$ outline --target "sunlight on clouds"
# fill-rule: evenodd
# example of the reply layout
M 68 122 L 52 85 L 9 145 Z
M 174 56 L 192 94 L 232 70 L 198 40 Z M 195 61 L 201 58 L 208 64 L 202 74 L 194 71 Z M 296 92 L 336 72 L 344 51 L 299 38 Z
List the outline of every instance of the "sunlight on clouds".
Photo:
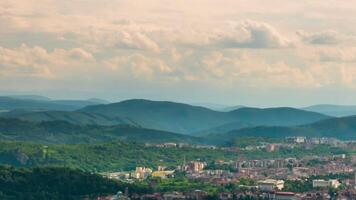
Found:
M 163 0 L 136 1 L 122 0 L 55 1 L 51 0 L 5 0 L 0 2 L 0 76 L 8 79 L 22 77 L 33 77 L 39 80 L 58 80 L 57 85 L 69 83 L 84 77 L 95 83 L 100 82 L 133 85 L 139 80 L 146 83 L 147 88 L 155 84 L 168 83 L 183 87 L 187 84 L 200 83 L 207 88 L 217 85 L 228 88 L 238 87 L 241 91 L 245 88 L 269 88 L 272 92 L 274 88 L 300 89 L 317 89 L 323 87 L 356 88 L 355 73 L 356 51 L 354 47 L 356 40 L 356 27 L 349 25 L 356 23 L 356 4 L 331 0 L 327 1 L 306 1 L 272 0 L 267 2 L 259 0 L 227 0 L 223 2 L 215 0 L 171 1 Z M 86 86 L 87 82 L 78 83 L 78 87 Z

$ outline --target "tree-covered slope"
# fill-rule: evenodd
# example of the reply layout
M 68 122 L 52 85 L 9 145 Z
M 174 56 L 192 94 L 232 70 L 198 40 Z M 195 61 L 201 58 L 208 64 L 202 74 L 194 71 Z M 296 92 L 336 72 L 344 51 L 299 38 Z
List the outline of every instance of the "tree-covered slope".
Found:
M 305 125 L 285 127 L 277 126 L 262 126 L 246 128 L 239 129 L 231 131 L 221 134 L 213 134 L 206 136 L 206 139 L 213 141 L 219 141 L 223 143 L 229 142 L 242 137 L 259 137 L 282 138 L 292 136 L 322 137 L 332 137 L 341 139 L 352 140 L 356 140 L 356 115 L 351 117 L 337 118 L 333 118 L 319 121 L 311 124 Z
M 157 130 L 147 129 L 129 125 L 104 126 L 90 125 L 76 125 L 62 121 L 52 121 L 36 123 L 15 119 L 8 119 L 0 118 L 0 139 L 5 140 L 27 141 L 43 143 L 93 143 L 113 141 L 118 139 L 123 140 L 154 143 L 171 142 L 200 143 L 201 139 L 189 136 Z
M 107 143 L 93 144 L 51 144 L 47 145 L 21 142 L 4 142 L 0 141 L 0 164 L 7 164 L 19 167 L 50 166 L 62 166 L 81 169 L 86 171 L 101 172 L 109 171 L 132 170 L 139 166 L 143 166 L 150 167 L 155 169 L 159 166 L 175 167 L 182 164 L 185 160 L 189 161 L 197 159 L 208 162 L 213 162 L 217 160 L 235 160 L 241 157 L 249 159 L 257 159 L 294 157 L 298 158 L 309 155 L 330 155 L 334 154 L 347 153 L 345 150 L 338 148 L 332 148 L 328 146 L 322 145 L 309 150 L 302 148 L 287 149 L 273 152 L 269 152 L 262 150 L 246 151 L 242 151 L 238 153 L 221 149 L 209 149 L 189 147 L 175 148 L 164 148 L 149 146 L 135 142 L 127 142 L 119 141 Z
M 11 118 L 15 118 L 27 121 L 37 122 L 50 121 L 65 121 L 73 124 L 84 125 L 101 125 L 108 126 L 124 124 L 129 124 L 136 125 L 133 121 L 126 119 L 118 117 L 109 117 L 104 115 L 92 113 L 88 113 L 73 111 L 38 111 L 34 112 L 32 111 L 17 110 L 13 111 L 4 113 L 0 113 L 1 117 Z
M 24 169 L 26 168 L 16 168 L 5 166 L 0 166 L 0 199 L 9 200 L 18 200 L 22 199 L 35 200 L 74 200 L 88 198 L 95 199 L 99 196 L 111 194 L 114 194 L 118 191 L 124 191 L 127 185 L 116 181 L 107 179 L 95 174 L 67 168 L 47 167 Z
M 171 102 L 166 102 L 143 100 L 128 100 L 122 102 L 104 105 L 89 106 L 82 109 L 80 111 L 88 113 L 100 114 L 110 117 L 117 117 L 129 119 L 144 127 L 188 134 L 194 134 L 204 132 L 209 132 L 209 129 L 215 129 L 220 126 L 225 131 L 248 126 L 265 125 L 278 125 L 282 126 L 297 125 L 315 122 L 330 117 L 317 113 L 290 108 L 272 108 L 268 109 L 246 108 L 242 108 L 229 112 L 220 112 L 211 110 L 206 108 Z

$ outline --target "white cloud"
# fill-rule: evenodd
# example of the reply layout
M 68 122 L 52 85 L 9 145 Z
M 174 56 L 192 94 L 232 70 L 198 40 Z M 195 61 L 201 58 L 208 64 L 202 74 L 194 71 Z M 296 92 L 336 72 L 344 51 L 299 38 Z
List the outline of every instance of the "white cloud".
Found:
M 117 41 L 115 46 L 125 49 L 131 49 L 146 50 L 150 50 L 154 52 L 159 52 L 160 48 L 157 43 L 150 38 L 145 34 L 141 32 L 129 32 L 123 31 L 119 33 L 118 33 L 116 37 Z
M 246 20 L 233 27 L 233 31 L 224 33 L 218 39 L 222 45 L 228 48 L 283 48 L 292 46 L 292 42 L 283 36 L 273 27 L 267 23 L 248 20 Z
M 148 84 L 173 82 L 179 84 L 201 83 L 206 88 L 217 85 L 236 87 L 272 88 L 314 88 L 334 86 L 339 88 L 348 87 L 356 87 L 354 64 L 356 60 L 355 39 L 356 27 L 349 24 L 356 24 L 356 4 L 334 0 L 326 1 L 317 0 L 313 1 L 304 0 L 298 1 L 272 0 L 268 1 L 254 0 L 227 0 L 223 2 L 216 0 L 193 0 L 188 3 L 183 1 L 150 0 L 146 1 L 126 0 L 55 1 L 51 0 L 1 0 L 0 8 L 0 76 L 10 79 L 14 77 L 58 80 L 58 86 L 65 82 L 75 82 L 84 77 L 99 82 L 125 84 L 130 83 L 134 85 L 138 79 Z
M 329 31 L 326 31 L 310 33 L 303 31 L 297 31 L 297 35 L 300 36 L 303 41 L 307 43 L 319 45 L 329 45 L 340 44 L 338 43 L 342 42 L 342 37 L 338 32 L 331 30 L 327 30 Z
M 55 78 L 60 75 L 54 72 L 60 72 L 63 69 L 67 71 L 70 70 L 75 70 L 73 67 L 77 68 L 87 62 L 94 62 L 93 58 L 91 54 L 82 49 L 78 48 L 68 50 L 60 49 L 56 49 L 50 52 L 43 48 L 38 46 L 32 47 L 23 44 L 17 48 L 11 49 L 0 47 L 0 63 L 1 75 L 11 77 L 34 77 L 51 79 Z
M 104 61 L 104 65 L 115 73 L 120 77 L 131 77 L 137 79 L 147 80 L 151 80 L 155 78 L 158 79 L 165 79 L 169 78 L 174 71 L 175 70 L 162 60 L 161 59 L 148 57 L 141 54 L 135 54 L 127 56 L 120 56 L 114 57 L 108 60 Z

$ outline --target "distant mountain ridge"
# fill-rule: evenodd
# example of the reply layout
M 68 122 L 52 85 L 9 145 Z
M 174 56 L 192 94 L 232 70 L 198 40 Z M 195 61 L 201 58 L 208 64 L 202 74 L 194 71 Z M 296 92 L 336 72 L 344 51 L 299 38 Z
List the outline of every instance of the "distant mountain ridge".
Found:
M 249 127 L 262 126 L 292 126 L 306 124 L 329 118 L 328 116 L 320 115 L 322 114 L 312 112 L 300 110 L 293 108 L 286 107 L 268 108 L 257 108 L 243 107 L 229 112 L 227 113 L 237 120 L 200 132 L 199 135 L 204 135 L 214 133 L 224 133 L 236 129 L 240 129 Z
M 16 110 L 20 109 L 32 111 L 47 110 L 71 111 L 72 111 L 91 105 L 104 104 L 109 102 L 99 99 L 79 100 L 53 100 L 49 98 L 41 96 L 35 95 L 14 95 L 10 96 L 0 96 L 0 110 Z
M 223 143 L 227 143 L 238 139 L 242 137 L 259 137 L 282 138 L 292 136 L 322 137 L 331 137 L 346 140 L 356 140 L 356 116 L 352 116 L 350 117 L 336 118 L 332 118 L 323 120 L 309 124 L 305 125 L 293 126 L 286 127 L 278 126 L 263 126 L 251 127 L 233 130 L 225 133 L 207 135 L 205 138 L 211 141 L 215 141 Z
M 286 126 L 306 124 L 329 118 L 328 116 L 317 113 L 291 108 L 272 108 L 268 109 L 248 108 L 244 107 L 230 112 L 223 112 L 215 111 L 202 107 L 179 103 L 163 101 L 154 101 L 139 99 L 134 99 L 112 104 L 89 106 L 79 110 L 80 112 L 99 114 L 109 117 L 123 117 L 131 120 L 144 127 L 187 134 L 193 134 L 229 124 L 238 122 L 239 126 L 262 125 L 273 125 Z
M 344 117 L 349 116 L 356 115 L 356 105 L 341 105 L 323 104 L 318 104 L 320 105 L 315 105 L 303 108 L 302 109 L 304 110 L 316 112 L 321 113 L 332 116 L 339 117 Z
M 19 109 L 8 112 L 0 112 L 0 117 L 15 118 L 34 122 L 51 121 L 65 121 L 73 124 L 82 125 L 115 126 L 116 125 L 127 124 L 152 129 L 191 135 L 204 135 L 214 133 L 222 133 L 237 129 L 259 126 L 296 126 L 311 123 L 330 118 L 329 116 L 314 112 L 285 107 L 275 108 L 264 108 L 266 109 L 244 107 L 228 112 L 216 111 L 203 107 L 180 103 L 165 101 L 154 101 L 142 99 L 134 99 L 122 101 L 117 103 L 103 104 L 98 104 L 94 102 L 90 102 L 73 100 L 60 100 L 40 101 L 32 100 L 14 99 L 7 97 L 0 97 L 0 109 L 12 109 L 8 107 L 1 108 L 1 99 L 5 99 L 5 105 L 10 105 Z

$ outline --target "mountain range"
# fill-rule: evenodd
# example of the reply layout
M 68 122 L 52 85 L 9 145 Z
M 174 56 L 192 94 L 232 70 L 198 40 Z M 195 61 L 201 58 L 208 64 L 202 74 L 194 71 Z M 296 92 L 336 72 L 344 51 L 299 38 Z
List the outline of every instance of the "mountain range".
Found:
M 30 111 L 47 110 L 73 111 L 90 105 L 102 104 L 109 103 L 104 100 L 97 99 L 79 100 L 53 100 L 49 98 L 41 96 L 33 95 L 17 95 L 13 96 L 0 96 L 0 111 L 16 110 L 21 109 Z
M 85 125 L 86 126 L 76 125 L 62 121 L 32 122 L 15 119 L 10 119 L 0 118 L 0 140 L 19 141 L 25 141 L 48 144 L 66 144 L 89 143 L 95 143 L 108 142 L 118 140 L 135 141 L 143 143 L 158 143 L 167 142 L 188 143 L 201 144 L 201 139 L 195 137 L 162 131 L 126 125 L 107 126 Z
M 320 105 L 315 105 L 303 108 L 302 109 L 304 110 L 321 113 L 326 115 L 338 117 L 344 117 L 349 116 L 356 115 L 356 106 L 352 105 L 338 105 L 322 104 L 318 104 Z
M 326 109 L 321 113 L 312 111 L 324 108 L 319 106 L 300 109 L 286 107 L 264 108 L 239 107 L 230 111 L 218 111 L 203 107 L 180 103 L 165 101 L 155 101 L 140 99 L 127 100 L 116 103 L 110 103 L 96 99 L 86 100 L 53 100 L 45 97 L 28 95 L 20 96 L 0 97 L 0 109 L 4 110 L 0 114 L 1 120 L 20 120 L 15 123 L 28 123 L 32 126 L 22 128 L 30 130 L 34 129 L 36 133 L 23 132 L 27 134 L 20 134 L 16 131 L 11 137 L 11 131 L 2 132 L 6 129 L 0 129 L 3 138 L 31 140 L 32 135 L 40 141 L 40 137 L 44 137 L 43 142 L 54 142 L 58 136 L 60 142 L 70 142 L 68 137 L 78 142 L 81 137 L 84 142 L 88 142 L 124 138 L 142 140 L 150 135 L 163 138 L 180 142 L 187 141 L 197 143 L 218 143 L 246 136 L 275 137 L 281 137 L 297 135 L 337 137 L 343 139 L 354 139 L 356 121 L 353 117 L 337 118 L 322 114 L 331 109 Z M 43 131 L 44 124 L 48 127 L 55 127 L 50 131 Z M 4 123 L 3 128 L 12 124 Z M 74 133 L 69 137 L 67 133 Z M 123 132 L 124 127 L 127 132 Z M 35 135 L 41 133 L 39 137 Z
M 280 126 L 263 126 L 251 127 L 233 130 L 225 133 L 212 134 L 205 136 L 205 139 L 212 141 L 218 141 L 224 144 L 237 140 L 243 137 L 255 137 L 278 138 L 282 138 L 294 136 L 319 137 L 331 137 L 346 140 L 356 140 L 356 116 L 349 117 L 337 118 L 332 118 L 324 120 L 309 124 L 296 126 L 288 126 L 284 127 Z
M 75 111 L 53 111 L 23 112 L 19 111 L 2 113 L 1 116 L 37 122 L 46 121 L 66 121 L 75 124 L 85 125 L 85 124 L 108 125 L 128 124 L 153 129 L 192 135 L 199 135 L 211 133 L 217 130 L 224 132 L 235 129 L 262 125 L 269 126 L 288 126 L 306 124 L 329 118 L 328 116 L 317 113 L 291 108 L 271 108 L 267 109 L 249 108 L 245 107 L 229 112 L 221 112 L 212 110 L 202 107 L 179 103 L 162 101 L 154 101 L 138 99 L 134 99 L 111 104 L 88 106 Z

